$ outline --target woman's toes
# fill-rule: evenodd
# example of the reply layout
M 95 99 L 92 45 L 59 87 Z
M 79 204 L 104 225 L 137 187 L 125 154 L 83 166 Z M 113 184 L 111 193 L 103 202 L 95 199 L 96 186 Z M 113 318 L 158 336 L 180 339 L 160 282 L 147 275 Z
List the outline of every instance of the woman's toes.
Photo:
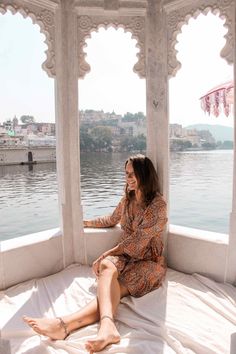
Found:
M 30 319 L 29 317 L 25 316 L 22 317 L 23 321 L 28 323 Z
M 92 352 L 92 348 L 90 343 L 88 341 L 85 345 L 85 349 L 90 353 Z
M 28 317 L 24 316 L 23 319 L 24 322 L 31 326 L 36 323 L 35 319 L 33 318 Z

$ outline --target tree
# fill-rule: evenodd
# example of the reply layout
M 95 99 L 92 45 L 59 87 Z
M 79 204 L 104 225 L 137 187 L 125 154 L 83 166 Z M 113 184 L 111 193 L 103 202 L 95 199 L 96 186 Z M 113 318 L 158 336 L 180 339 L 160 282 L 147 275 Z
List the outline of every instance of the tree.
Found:
M 129 122 L 134 120 L 134 117 L 132 113 L 128 112 L 123 116 L 122 120 L 124 121 L 128 121 Z
M 111 151 L 112 147 L 112 134 L 111 130 L 107 127 L 103 126 L 96 126 L 98 127 L 94 127 L 91 131 L 91 135 L 95 149 L 95 150 L 99 151 L 102 150 Z
M 192 143 L 189 141 L 184 141 L 183 144 L 184 149 L 187 149 L 192 147 Z
M 171 139 L 171 147 L 170 145 L 171 150 L 179 151 L 183 151 L 192 147 L 192 143 L 191 142 L 187 140 L 186 142 L 186 140 L 178 139 Z
M 136 122 L 145 120 L 145 116 L 143 112 L 133 113 L 135 114 L 128 112 L 123 116 L 122 120 L 125 122 Z
M 23 124 L 28 124 L 33 123 L 35 122 L 35 118 L 33 116 L 27 115 L 22 115 L 20 119 Z
M 214 143 L 210 143 L 206 142 L 202 144 L 202 148 L 204 148 L 206 150 L 211 150 L 216 149 L 216 144 Z
M 139 113 L 135 113 L 134 116 L 135 116 L 137 120 L 145 120 L 146 117 L 145 116 L 143 112 L 137 112 Z
M 91 136 L 88 132 L 88 129 L 81 127 L 80 132 L 80 147 L 81 151 L 91 151 L 93 148 L 93 140 Z
M 227 140 L 223 142 L 221 146 L 221 149 L 233 149 L 233 141 L 231 141 Z
M 134 150 L 139 151 L 145 151 L 146 149 L 146 136 L 145 138 L 144 134 L 141 134 L 139 135 L 135 137 L 134 136 L 133 145 Z
M 127 151 L 132 152 L 130 151 L 134 150 L 133 143 L 133 137 L 127 136 L 123 136 L 125 137 L 122 137 L 120 141 L 120 145 L 121 151 Z

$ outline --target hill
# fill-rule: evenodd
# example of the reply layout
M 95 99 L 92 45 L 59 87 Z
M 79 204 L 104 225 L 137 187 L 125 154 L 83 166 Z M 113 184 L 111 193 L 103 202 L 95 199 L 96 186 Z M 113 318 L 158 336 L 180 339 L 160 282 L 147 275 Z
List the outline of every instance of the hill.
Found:
M 233 141 L 233 128 L 231 127 L 219 125 L 200 124 L 196 124 L 188 126 L 184 127 L 187 129 L 206 130 L 210 131 L 210 132 L 217 142 L 218 141 L 227 141 L 225 140 Z

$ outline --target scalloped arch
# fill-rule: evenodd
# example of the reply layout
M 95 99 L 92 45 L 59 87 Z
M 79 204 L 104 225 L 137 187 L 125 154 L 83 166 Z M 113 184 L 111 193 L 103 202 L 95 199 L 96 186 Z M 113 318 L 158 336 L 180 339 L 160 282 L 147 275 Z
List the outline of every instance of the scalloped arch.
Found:
M 87 16 L 83 15 L 78 17 L 79 53 L 79 78 L 84 78 L 86 74 L 90 71 L 90 65 L 85 61 L 86 53 L 83 51 L 86 46 L 86 40 L 91 37 L 91 32 L 98 32 L 100 28 L 106 28 L 112 27 L 116 29 L 123 28 L 125 32 L 131 32 L 131 38 L 137 41 L 136 47 L 140 49 L 137 55 L 138 60 L 133 69 L 136 74 L 141 78 L 145 78 L 145 21 L 144 17 L 139 16 L 133 17 L 127 17 L 127 16 L 116 18 L 108 18 L 103 17 Z
M 14 4 L 14 1 L 4 3 L 0 4 L 0 13 L 5 14 L 9 10 L 13 14 L 20 13 L 24 18 L 28 17 L 32 19 L 32 23 L 39 25 L 41 34 L 42 32 L 45 36 L 45 40 L 44 43 L 46 44 L 48 49 L 45 52 L 46 56 L 46 60 L 42 64 L 43 71 L 45 70 L 49 77 L 55 77 L 55 55 L 54 44 L 55 26 L 54 13 L 47 9 L 43 9 L 35 5 L 26 5 L 28 6 L 22 5 Z
M 233 62 L 233 48 L 234 44 L 233 37 L 234 30 L 233 28 L 234 20 L 233 15 L 234 17 L 233 0 L 219 0 L 217 1 L 209 1 L 208 5 L 204 4 L 200 0 L 196 6 L 191 6 L 189 5 L 185 7 L 176 9 L 168 13 L 167 14 L 168 38 L 168 73 L 170 77 L 175 76 L 177 72 L 181 67 L 181 63 L 178 61 L 176 56 L 178 52 L 175 47 L 178 42 L 177 37 L 178 34 L 182 33 L 182 27 L 184 24 L 188 24 L 190 17 L 195 19 L 201 14 L 206 14 L 210 12 L 214 14 L 220 14 L 221 19 L 225 20 L 223 26 L 227 28 L 227 32 L 224 36 L 226 43 L 219 54 L 230 64 L 234 63 Z M 198 4 L 200 2 L 203 4 Z

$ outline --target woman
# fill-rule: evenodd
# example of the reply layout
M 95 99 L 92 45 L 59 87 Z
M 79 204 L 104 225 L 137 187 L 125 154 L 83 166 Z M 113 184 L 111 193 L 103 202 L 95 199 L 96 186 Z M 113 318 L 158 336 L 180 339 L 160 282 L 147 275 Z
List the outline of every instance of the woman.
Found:
M 114 322 L 114 316 L 121 298 L 128 295 L 139 297 L 159 287 L 166 273 L 165 259 L 162 255 L 163 245 L 161 234 L 167 221 L 166 212 L 166 204 L 160 193 L 158 176 L 150 159 L 142 155 L 137 155 L 128 159 L 125 164 L 126 182 L 125 194 L 111 216 L 104 217 L 83 222 L 85 227 L 112 227 L 119 223 L 123 231 L 119 245 L 103 253 L 93 264 L 93 269 L 97 277 L 97 298 L 93 300 L 80 311 L 61 318 L 49 319 L 45 318 L 39 319 L 24 317 L 24 321 L 30 325 L 37 333 L 45 335 L 53 339 L 64 339 L 70 332 L 100 320 L 100 327 L 96 338 L 88 341 L 85 346 L 90 353 L 98 352 L 104 349 L 107 345 L 119 342 L 120 337 Z

